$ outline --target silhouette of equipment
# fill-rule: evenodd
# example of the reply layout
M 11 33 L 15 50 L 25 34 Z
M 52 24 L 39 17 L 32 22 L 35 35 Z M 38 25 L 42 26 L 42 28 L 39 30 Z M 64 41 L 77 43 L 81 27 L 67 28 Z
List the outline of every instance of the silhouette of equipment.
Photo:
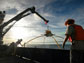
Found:
M 50 22 L 43 17 L 37 12 L 35 11 L 35 7 L 32 7 L 31 10 L 31 12 L 36 14 L 37 15 L 42 19 L 45 20 L 43 21 L 47 23 Z
M 62 39 L 65 39 L 62 37 L 57 35 L 58 35 L 52 34 L 52 32 L 50 30 L 47 30 L 45 31 L 45 34 L 43 34 L 27 41 L 26 43 L 24 43 L 24 48 L 26 44 L 36 39 L 41 37 L 44 37 L 45 36 L 45 37 L 51 37 L 52 39 L 54 39 L 55 42 L 55 41 L 58 48 L 61 49 L 61 47 L 59 45 L 56 39 L 55 39 L 55 37 L 62 38 Z M 54 37 L 54 36 L 56 36 Z M 44 39 L 45 39 L 45 38 Z M 45 41 L 45 40 L 44 41 Z
M 6 29 L 5 33 L 4 31 L 2 37 L 12 28 L 14 24 L 22 18 L 27 16 L 33 13 L 35 13 L 42 19 L 46 22 L 48 23 L 48 21 L 38 13 L 35 11 L 35 7 L 30 7 L 32 8 L 28 8 L 14 17 L 5 23 L 4 24 L 3 28 L 4 27 L 8 25 L 8 24 L 14 21 L 16 21 L 11 25 L 10 25 L 8 29 Z M 28 13 L 28 11 L 31 11 L 31 13 Z

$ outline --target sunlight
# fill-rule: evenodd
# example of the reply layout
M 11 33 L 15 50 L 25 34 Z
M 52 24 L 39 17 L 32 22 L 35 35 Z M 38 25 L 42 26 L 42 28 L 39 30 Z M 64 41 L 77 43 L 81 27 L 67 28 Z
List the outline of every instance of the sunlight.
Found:
M 15 24 L 16 25 L 12 27 L 10 31 L 11 37 L 13 39 L 22 39 L 26 40 L 30 39 L 34 36 L 38 36 L 36 35 L 40 34 L 38 31 L 33 28 L 29 28 L 29 27 L 34 25 L 30 24 L 33 22 L 29 21 L 29 22 L 24 19 L 20 19 L 22 20 L 18 22 Z
M 12 34 L 12 37 L 16 39 L 24 38 L 28 36 L 29 36 L 28 31 L 24 28 L 20 27 L 16 27 L 11 30 Z
M 31 36 L 30 32 L 31 31 L 26 28 L 23 27 L 27 25 L 27 22 L 23 19 L 20 20 L 22 21 L 17 22 L 13 28 L 11 30 L 11 34 L 12 38 L 17 39 L 21 39 L 22 38 L 23 39 L 27 37 Z

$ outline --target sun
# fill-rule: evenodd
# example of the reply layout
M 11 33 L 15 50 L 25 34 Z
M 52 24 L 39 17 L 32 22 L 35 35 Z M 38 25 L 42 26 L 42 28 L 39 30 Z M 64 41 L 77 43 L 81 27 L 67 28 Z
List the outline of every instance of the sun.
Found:
M 30 29 L 29 31 L 27 27 L 23 27 L 26 26 L 27 22 L 23 19 L 21 19 L 21 21 L 16 23 L 15 26 L 14 25 L 11 29 L 11 35 L 13 39 L 21 39 L 22 38 L 23 39 L 31 35 L 30 33 Z
M 12 35 L 12 39 L 13 38 L 17 39 L 18 37 L 18 39 L 27 37 L 29 35 L 27 29 L 20 27 L 14 27 L 11 31 Z

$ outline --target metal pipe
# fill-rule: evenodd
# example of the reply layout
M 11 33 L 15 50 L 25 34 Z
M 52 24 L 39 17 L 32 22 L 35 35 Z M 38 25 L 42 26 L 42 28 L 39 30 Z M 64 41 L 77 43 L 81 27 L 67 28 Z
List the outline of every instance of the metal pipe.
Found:
M 37 15 L 42 19 L 45 20 L 43 21 L 47 23 L 50 22 L 43 17 L 37 12 L 35 11 L 35 7 L 32 7 L 31 10 L 31 12 L 36 14 Z

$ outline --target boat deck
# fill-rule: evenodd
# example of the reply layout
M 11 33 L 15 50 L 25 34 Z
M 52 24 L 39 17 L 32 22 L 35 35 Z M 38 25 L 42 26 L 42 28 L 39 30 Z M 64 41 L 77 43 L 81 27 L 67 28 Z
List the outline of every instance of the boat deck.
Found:
M 6 56 L 2 54 L 4 53 L 0 53 L 0 63 L 69 63 L 69 50 L 65 50 L 53 49 L 39 48 L 27 48 L 19 47 L 21 48 L 17 48 L 16 53 L 16 55 L 14 56 Z M 6 49 L 4 48 L 0 50 Z M 1 56 L 2 56 L 2 57 L 1 58 Z
M 7 56 L 9 57 L 4 57 L 0 58 L 0 63 L 40 63 L 38 61 L 34 61 L 27 58 L 28 59 L 18 57 L 16 56 Z

